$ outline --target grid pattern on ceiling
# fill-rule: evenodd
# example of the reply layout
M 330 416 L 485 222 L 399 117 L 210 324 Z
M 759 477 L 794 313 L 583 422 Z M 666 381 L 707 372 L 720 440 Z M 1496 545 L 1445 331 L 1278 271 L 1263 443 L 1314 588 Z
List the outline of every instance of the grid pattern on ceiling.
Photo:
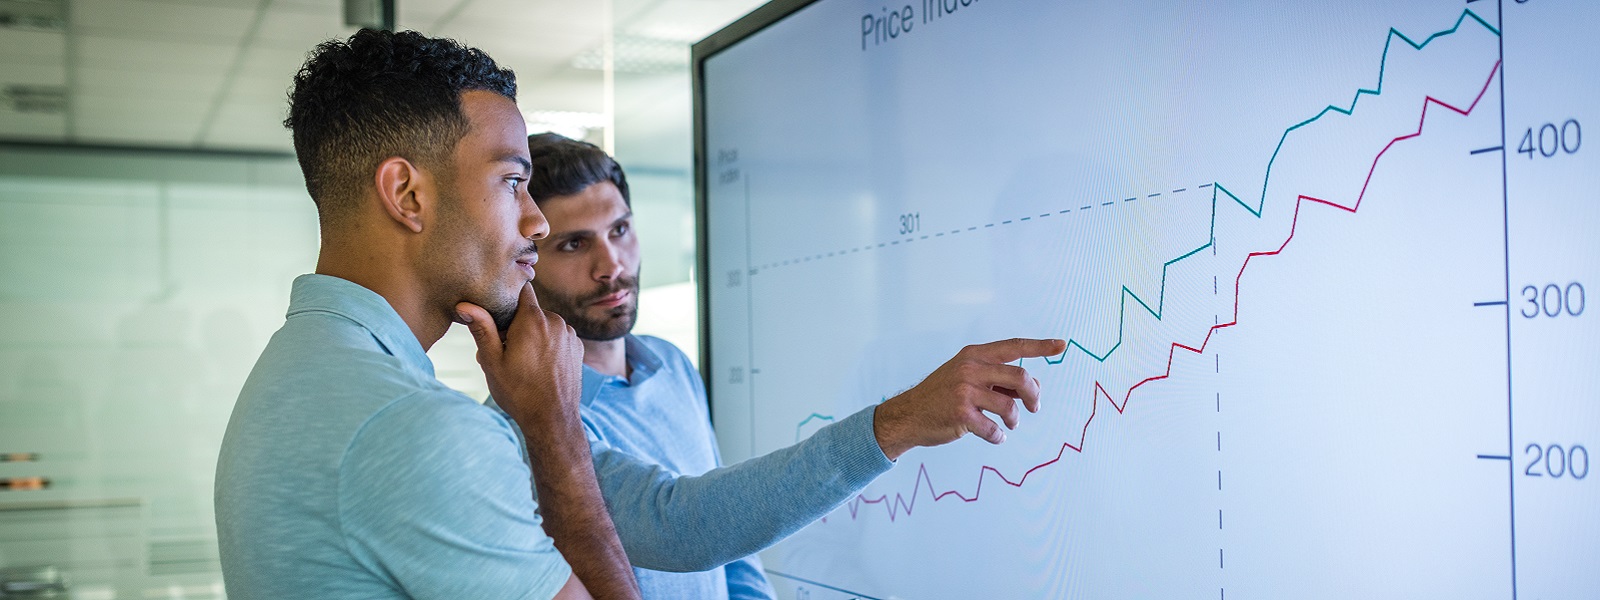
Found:
M 310 49 L 323 40 L 348 36 L 354 30 L 345 26 L 338 0 L 0 0 L 0 140 L 197 148 L 221 150 L 290 150 L 289 136 L 281 126 L 287 85 Z M 652 52 L 648 64 L 670 68 L 676 64 L 668 46 L 693 42 L 760 3 L 754 0 L 614 0 L 610 15 L 603 2 L 580 0 L 397 0 L 397 26 L 455 38 L 486 50 L 520 75 L 520 102 L 525 110 L 600 112 L 603 104 L 601 74 L 593 66 L 610 23 L 616 22 L 619 65 L 632 64 L 624 54 L 636 46 Z

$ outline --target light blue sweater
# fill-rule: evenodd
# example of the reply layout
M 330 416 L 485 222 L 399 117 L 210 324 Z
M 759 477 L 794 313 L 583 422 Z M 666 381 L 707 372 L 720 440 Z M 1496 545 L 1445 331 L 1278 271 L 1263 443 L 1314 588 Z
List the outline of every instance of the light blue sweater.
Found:
M 610 400 L 620 396 L 608 394 L 596 402 L 603 378 L 585 368 L 583 417 L 601 490 L 631 563 L 637 568 L 680 573 L 710 571 L 739 560 L 726 571 L 731 586 L 755 578 L 745 570 L 759 569 L 759 562 L 743 560 L 831 512 L 893 466 L 877 443 L 873 426 L 873 406 L 825 427 L 796 445 L 738 463 L 698 473 L 704 462 L 687 462 L 691 454 L 716 452 L 706 421 L 704 390 L 698 376 L 676 348 L 653 376 L 642 378 L 636 363 L 631 398 L 661 405 L 629 407 Z M 694 434 L 656 435 L 664 429 L 692 421 Z M 693 387 L 695 408 L 671 409 L 685 405 L 677 385 Z M 638 571 L 641 586 L 654 579 L 656 574 Z M 671 426 L 661 421 L 667 412 L 675 412 Z M 629 346 L 629 361 L 636 356 L 637 343 Z M 662 376 L 668 368 L 679 371 L 678 377 Z M 512 425 L 520 439 L 522 432 L 513 421 Z

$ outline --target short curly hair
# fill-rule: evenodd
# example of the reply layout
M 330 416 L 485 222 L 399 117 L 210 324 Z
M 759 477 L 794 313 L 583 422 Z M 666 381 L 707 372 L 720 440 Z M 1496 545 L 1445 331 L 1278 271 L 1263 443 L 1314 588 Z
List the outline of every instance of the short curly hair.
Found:
M 364 191 L 370 188 L 376 166 L 391 157 L 400 157 L 435 170 L 448 180 L 450 155 L 471 126 L 460 105 L 463 91 L 486 90 L 514 100 L 517 92 L 514 72 L 501 67 L 484 52 L 445 38 L 430 38 L 413 31 L 394 32 L 362 29 L 346 40 L 330 40 L 318 45 L 298 72 L 289 93 L 289 111 L 283 125 L 291 130 L 296 154 L 310 194 L 324 222 L 345 215 Z
M 529 135 L 529 147 L 532 160 L 532 174 L 528 184 L 529 193 L 538 204 L 550 198 L 575 194 L 596 183 L 609 180 L 616 186 L 626 204 L 631 206 L 630 190 L 622 167 L 602 149 L 590 143 L 571 139 L 556 133 L 542 133 Z

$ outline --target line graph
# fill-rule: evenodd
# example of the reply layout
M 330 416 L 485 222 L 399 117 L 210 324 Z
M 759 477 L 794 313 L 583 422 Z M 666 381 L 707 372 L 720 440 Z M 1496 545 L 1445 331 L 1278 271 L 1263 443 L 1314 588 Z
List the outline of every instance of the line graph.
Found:
M 1418 42 L 1392 26 L 1388 31 L 1380 58 L 1376 85 L 1371 88 L 1358 88 L 1347 107 L 1329 104 L 1315 115 L 1285 128 L 1266 166 L 1260 198 L 1254 207 L 1226 188 L 1215 182 L 1196 185 L 1195 189 L 1212 188 L 1214 203 L 1219 192 L 1227 196 L 1255 217 L 1261 218 L 1276 161 L 1291 134 L 1314 123 L 1331 114 L 1353 116 L 1362 96 L 1381 96 L 1388 71 L 1388 59 L 1394 40 L 1398 39 L 1414 50 L 1421 51 L 1436 40 L 1458 33 L 1463 24 L 1476 24 L 1498 39 L 1502 32 L 1471 9 L 1463 9 L 1451 27 L 1432 33 Z M 1035 220 L 1034 214 L 921 235 L 909 235 L 881 242 L 776 261 L 752 267 L 757 272 L 895 246 L 919 240 L 931 239 Z M 1214 243 L 1215 222 L 1213 218 L 1211 235 L 1205 245 L 1165 263 L 1164 267 L 1200 252 Z M 1099 355 L 1070 339 L 1068 352 L 1073 346 L 1102 362 L 1115 348 Z M 1160 318 L 1159 308 L 1155 310 L 1125 286 L 1123 291 L 1132 296 L 1154 316 Z M 1144 198 L 1155 198 L 1163 196 L 1161 192 L 1124 197 L 1121 202 L 1131 202 Z M 1088 211 L 1100 206 L 1111 206 L 1119 204 L 1113 200 L 1097 204 L 1093 203 L 1078 207 L 1078 211 Z M 1072 207 L 1037 215 L 1038 219 L 1074 212 Z M 1176 188 L 1168 193 L 1173 194 L 1184 192 L 1189 188 Z M 1164 276 L 1163 288 L 1158 307 L 1164 299 Z M 1473 152 L 1493 151 L 1498 147 Z
M 1600 322 L 1586 306 L 1599 279 L 1600 157 L 1593 142 L 1600 73 L 1586 66 L 1600 44 L 1590 31 L 1600 5 L 1550 2 L 1315 2 L 1286 7 L 1263 0 L 1196 7 L 1178 0 L 1104 4 L 1003 2 L 965 10 L 887 48 L 840 47 L 840 30 L 863 19 L 863 6 L 838 0 L 815 0 L 698 60 L 697 214 L 704 223 L 702 370 L 726 460 L 823 449 L 843 418 L 922 380 L 959 346 L 1015 337 L 1063 339 L 1051 355 L 1012 360 L 1037 378 L 1048 405 L 996 447 L 973 438 L 922 450 L 835 498 L 823 517 L 762 552 L 778 596 L 790 600 L 871 597 L 1433 597 L 1472 598 L 1597 597 L 1600 573 L 1576 567 L 1600 538 L 1597 478 L 1585 477 L 1600 425 L 1600 373 L 1574 366 L 1595 363 Z
M 1297 195 L 1288 235 L 1275 250 L 1250 252 L 1235 277 L 1233 314 L 1229 321 L 1211 326 L 1198 344 L 1170 343 L 1165 372 L 1142 379 L 1127 389 L 1120 404 L 1099 381 L 1094 382 L 1090 415 L 1082 427 L 1078 442 L 1064 441 L 1054 457 L 1028 469 L 1014 481 L 995 467 L 985 465 L 980 468 L 978 482 L 970 496 L 955 489 L 937 491 L 925 464 L 920 465 L 910 494 L 883 494 L 872 498 L 862 493 L 845 504 L 853 520 L 858 517 L 864 505 L 884 505 L 891 521 L 912 513 L 925 481 L 928 493 L 936 502 L 952 496 L 969 503 L 980 499 L 985 478 L 990 473 L 1011 487 L 1021 487 L 1032 474 L 1061 460 L 1068 449 L 1081 453 L 1087 438 L 1087 431 L 1097 415 L 1101 397 L 1119 414 L 1124 413 L 1134 392 L 1144 386 L 1170 377 L 1173 359 L 1179 350 L 1202 355 L 1215 333 L 1238 324 L 1239 295 L 1244 274 L 1253 259 L 1279 255 L 1295 237 L 1301 209 L 1307 202 L 1327 206 L 1351 214 L 1357 213 L 1382 158 L 1399 142 L 1414 139 L 1422 135 L 1430 107 L 1436 105 L 1462 116 L 1469 116 L 1478 105 L 1500 72 L 1501 62 L 1496 61 L 1476 96 L 1463 108 L 1429 95 L 1424 99 L 1416 130 L 1393 138 L 1374 156 L 1356 200 L 1348 205 L 1317 197 Z M 1126 317 L 1126 298 L 1131 296 L 1156 319 L 1160 319 L 1165 297 L 1166 270 L 1173 264 L 1194 255 L 1215 243 L 1215 224 L 1218 193 L 1226 193 L 1258 219 L 1264 207 L 1265 195 L 1259 208 L 1251 208 L 1219 185 L 1213 186 L 1212 237 L 1206 244 L 1163 264 L 1162 286 L 1156 310 L 1123 285 L 1118 342 L 1104 354 L 1096 354 L 1075 341 L 1069 341 L 1069 350 L 1057 357 L 1044 359 L 1050 364 L 1061 364 L 1073 345 L 1092 358 L 1103 363 L 1122 343 L 1122 325 Z M 1435 34 L 1419 45 L 1391 28 L 1390 40 L 1397 36 L 1419 49 L 1434 39 L 1454 32 L 1470 17 L 1497 36 L 1499 32 L 1468 9 L 1451 29 Z M 1315 117 L 1291 127 L 1290 132 L 1331 112 L 1352 113 L 1330 106 Z M 1380 93 L 1363 89 L 1357 93 L 1357 99 L 1364 93 Z M 1386 42 L 1385 59 L 1389 48 Z

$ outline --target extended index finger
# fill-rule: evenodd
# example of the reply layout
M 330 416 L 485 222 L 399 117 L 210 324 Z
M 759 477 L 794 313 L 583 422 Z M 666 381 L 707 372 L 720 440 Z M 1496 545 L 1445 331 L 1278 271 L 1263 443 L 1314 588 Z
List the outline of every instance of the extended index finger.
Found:
M 984 362 L 995 363 L 1009 363 L 1024 358 L 1033 358 L 1058 355 L 1065 351 L 1066 341 L 1059 339 L 1046 339 L 1014 338 L 979 345 L 971 348 L 974 357 Z

